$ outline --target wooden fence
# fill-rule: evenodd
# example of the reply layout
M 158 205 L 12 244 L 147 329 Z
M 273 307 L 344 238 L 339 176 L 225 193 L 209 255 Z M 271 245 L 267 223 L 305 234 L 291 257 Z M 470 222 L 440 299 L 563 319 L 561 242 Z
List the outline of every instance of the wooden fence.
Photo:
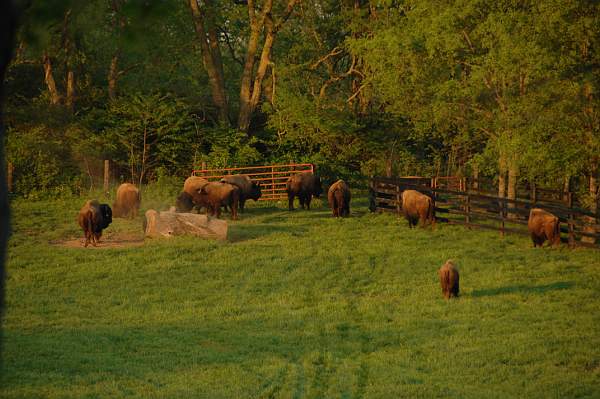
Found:
M 526 227 L 530 209 L 534 207 L 545 209 L 558 217 L 561 223 L 561 240 L 572 246 L 600 247 L 600 215 L 574 206 L 573 193 L 567 193 L 566 205 L 562 203 L 562 197 L 558 199 L 546 198 L 542 195 L 536 195 L 537 190 L 533 187 L 533 198 L 529 199 L 520 198 L 513 200 L 480 193 L 470 188 L 468 182 L 459 182 L 460 178 L 430 178 L 428 184 L 425 178 L 395 178 L 375 177 L 370 180 L 370 210 L 375 211 L 384 211 L 400 214 L 402 209 L 401 193 L 406 189 L 413 189 L 428 195 L 434 200 L 437 221 L 464 225 L 470 228 L 482 228 L 499 230 L 501 234 L 510 233 L 529 235 Z
M 227 175 L 242 174 L 249 176 L 252 180 L 260 183 L 262 192 L 261 201 L 272 201 L 287 198 L 286 187 L 286 181 L 292 175 L 301 172 L 314 172 L 315 168 L 313 164 L 287 164 L 285 165 L 273 165 L 210 169 L 202 168 L 193 170 L 191 175 L 203 177 L 210 181 L 216 181 Z

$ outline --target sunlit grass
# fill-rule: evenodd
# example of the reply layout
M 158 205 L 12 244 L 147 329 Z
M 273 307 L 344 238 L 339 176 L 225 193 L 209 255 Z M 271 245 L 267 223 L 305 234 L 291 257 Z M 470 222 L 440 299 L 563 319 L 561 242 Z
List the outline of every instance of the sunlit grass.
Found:
M 85 199 L 76 198 L 32 203 L 20 200 L 13 203 L 14 234 L 10 244 L 7 283 L 7 308 L 4 321 L 2 397 L 19 398 L 68 397 L 206 398 L 261 397 L 302 398 L 341 397 L 501 397 L 600 397 L 600 250 L 533 249 L 527 238 L 440 224 L 434 229 L 408 229 L 407 223 L 391 215 L 368 214 L 364 198 L 354 204 L 352 218 L 335 220 L 319 200 L 313 210 L 288 212 L 286 204 L 251 203 L 240 221 L 231 223 L 228 243 L 185 237 L 149 241 L 142 247 L 94 250 L 62 247 L 53 243 L 82 236 L 74 217 Z M 447 258 L 455 259 L 461 274 L 461 298 L 447 302 L 442 298 L 436 271 Z M 142 217 L 134 221 L 116 220 L 106 235 L 141 234 Z M 167 199 L 150 193 L 144 197 L 144 207 L 169 207 Z

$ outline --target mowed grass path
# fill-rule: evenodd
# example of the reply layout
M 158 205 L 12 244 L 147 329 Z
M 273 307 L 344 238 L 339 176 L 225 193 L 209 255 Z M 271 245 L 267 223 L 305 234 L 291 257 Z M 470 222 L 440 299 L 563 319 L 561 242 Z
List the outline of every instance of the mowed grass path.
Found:
M 415 398 L 600 397 L 600 250 L 532 249 L 529 239 L 438 224 L 436 230 L 423 229 L 409 230 L 405 221 L 391 215 L 368 214 L 364 199 L 355 202 L 351 219 L 334 220 L 323 204 L 310 211 L 287 212 L 284 205 L 252 204 L 242 220 L 230 224 L 230 240 L 222 243 L 186 237 L 150 241 L 141 247 L 96 250 L 50 245 L 50 241 L 81 236 L 74 218 L 84 198 L 41 202 L 13 202 L 13 235 L 9 250 L 6 315 L 3 323 L 2 398 Z M 442 298 L 436 271 L 447 258 L 455 259 L 461 274 L 461 298 L 447 302 Z M 140 233 L 142 217 L 133 222 L 117 219 L 106 232 Z

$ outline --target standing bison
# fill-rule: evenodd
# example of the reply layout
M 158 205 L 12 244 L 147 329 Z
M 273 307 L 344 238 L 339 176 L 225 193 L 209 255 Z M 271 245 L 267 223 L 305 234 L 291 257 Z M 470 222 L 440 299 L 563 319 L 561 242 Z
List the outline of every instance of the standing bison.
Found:
M 101 204 L 96 200 L 88 200 L 80 210 L 78 216 L 78 222 L 84 233 L 85 241 L 85 248 L 91 242 L 93 246 L 96 246 L 99 241 L 102 234 L 102 230 L 106 228 L 112 221 L 112 211 L 108 204 Z
M 223 177 L 220 181 L 223 183 L 231 184 L 236 186 L 240 189 L 239 206 L 240 211 L 244 212 L 245 200 L 252 199 L 256 202 L 262 195 L 260 184 L 252 181 L 247 175 L 232 175 Z
M 304 172 L 291 176 L 286 183 L 286 190 L 288 195 L 289 207 L 290 211 L 294 210 L 293 205 L 294 198 L 298 196 L 300 202 L 300 206 L 304 209 L 306 204 L 306 209 L 310 209 L 310 203 L 313 195 L 318 198 L 322 193 L 322 187 L 320 179 L 311 172 Z
M 203 186 L 194 196 L 194 203 L 198 204 L 202 204 L 207 207 L 209 215 L 220 217 L 221 207 L 230 207 L 232 214 L 232 219 L 237 220 L 237 213 L 240 195 L 240 188 L 231 184 L 219 182 L 210 182 Z
M 197 194 L 207 183 L 208 185 L 208 180 L 197 176 L 190 176 L 185 180 L 184 185 L 183 191 L 179 194 L 176 200 L 176 212 L 190 212 L 194 207 L 201 208 L 206 205 L 199 202 L 200 199 Z
M 328 191 L 328 201 L 331 208 L 334 217 L 348 217 L 350 212 L 350 207 L 351 193 L 348 185 L 342 180 L 339 180 L 332 185 L 331 185 Z
M 443 295 L 447 300 L 451 297 L 458 297 L 459 293 L 459 273 L 456 267 L 452 261 L 448 260 L 439 270 L 438 273 L 442 290 Z
M 528 227 L 533 243 L 534 247 L 538 246 L 542 247 L 543 244 L 547 239 L 551 245 L 556 246 L 560 244 L 560 226 L 558 217 L 540 208 L 531 208 L 528 223 Z
M 434 224 L 435 220 L 434 211 L 434 205 L 432 199 L 428 196 L 414 190 L 405 190 L 402 194 L 402 207 L 404 216 L 408 220 L 410 228 L 416 226 L 420 220 L 423 227 L 427 223 Z
M 141 203 L 141 195 L 138 189 L 135 185 L 128 183 L 123 183 L 118 187 L 116 195 L 116 200 L 113 204 L 113 217 L 131 218 L 132 219 L 136 217 Z

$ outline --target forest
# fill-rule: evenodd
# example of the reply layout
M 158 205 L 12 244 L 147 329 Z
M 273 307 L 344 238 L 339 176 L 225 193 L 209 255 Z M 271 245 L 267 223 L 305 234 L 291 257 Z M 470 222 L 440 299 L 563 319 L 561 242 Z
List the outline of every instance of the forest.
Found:
M 500 196 L 526 181 L 557 188 L 573 180 L 584 196 L 595 197 L 600 160 L 600 4 L 596 1 L 383 0 L 187 1 L 93 0 L 84 2 L 51 0 L 24 3 L 14 57 L 5 79 L 6 154 L 14 170 L 14 192 L 27 197 L 86 192 L 93 187 L 104 159 L 109 159 L 118 170 L 120 180 L 140 184 L 154 181 L 161 176 L 187 176 L 201 161 L 212 167 L 259 165 L 288 162 L 316 163 L 322 176 L 357 181 L 373 175 L 486 176 L 497 182 Z

